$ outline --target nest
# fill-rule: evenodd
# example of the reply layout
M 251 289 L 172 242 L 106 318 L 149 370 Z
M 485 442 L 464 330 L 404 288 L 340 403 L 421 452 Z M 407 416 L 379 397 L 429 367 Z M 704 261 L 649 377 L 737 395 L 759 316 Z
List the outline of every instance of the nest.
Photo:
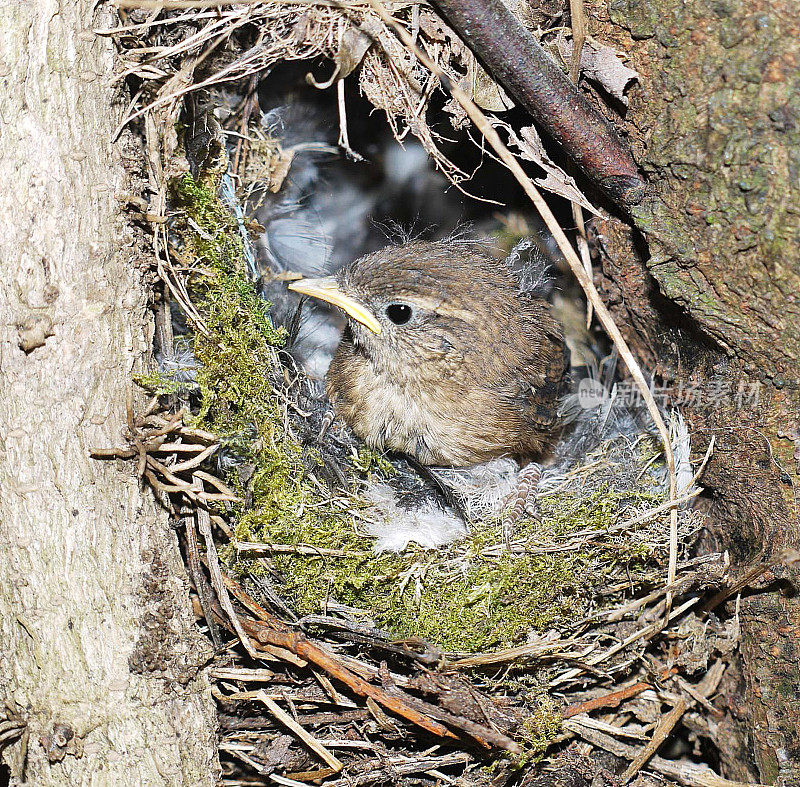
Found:
M 370 104 L 384 111 L 395 139 L 413 134 L 449 182 L 468 189 L 471 174 L 449 159 L 431 120 L 436 105 L 481 146 L 480 138 L 455 106 L 441 105 L 437 81 L 366 4 L 280 1 L 229 7 L 135 10 L 116 31 L 126 75 L 138 92 L 129 119 L 145 136 L 153 200 L 141 217 L 152 230 L 160 303 L 159 367 L 137 378 L 154 396 L 142 413 L 129 415 L 128 444 L 97 455 L 131 458 L 182 527 L 187 567 L 194 586 L 198 620 L 217 649 L 211 668 L 220 722 L 220 750 L 225 784 L 528 784 L 547 772 L 585 781 L 648 780 L 645 770 L 686 786 L 719 784 L 704 753 L 712 734 L 713 699 L 737 644 L 737 620 L 718 620 L 703 605 L 722 585 L 728 568 L 722 555 L 698 555 L 694 544 L 703 519 L 689 504 L 697 491 L 686 449 L 676 545 L 670 526 L 665 464 L 653 435 L 634 407 L 608 399 L 581 428 L 593 441 L 568 443 L 538 489 L 536 518 L 527 517 L 507 539 L 502 514 L 520 470 L 501 462 L 480 489 L 453 470 L 444 481 L 469 505 L 466 536 L 434 550 L 404 543 L 398 552 L 375 552 L 376 534 L 396 516 L 397 489 L 418 491 L 419 481 L 397 460 L 369 451 L 336 426 L 326 449 L 316 440 L 324 414 L 310 384 L 286 350 L 287 330 L 277 327 L 253 280 L 259 273 L 251 212 L 285 187 L 295 153 L 261 124 L 256 97 L 260 78 L 280 62 L 328 60 L 338 92 L 339 144 L 350 152 L 344 77 L 352 73 Z M 486 105 L 503 97 L 472 55 L 429 6 L 400 2 L 392 11 L 439 67 Z M 552 189 L 591 209 L 570 178 L 538 153 Z M 523 133 L 495 117 L 522 158 L 531 158 Z M 679 744 L 660 758 L 655 752 L 676 729 Z M 677 561 L 675 581 L 665 582 L 669 560 Z

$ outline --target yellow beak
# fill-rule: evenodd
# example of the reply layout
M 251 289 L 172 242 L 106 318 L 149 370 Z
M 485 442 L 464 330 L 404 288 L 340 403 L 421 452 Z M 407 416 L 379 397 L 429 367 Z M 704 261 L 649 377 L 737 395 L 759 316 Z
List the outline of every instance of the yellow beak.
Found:
M 343 309 L 348 315 L 365 326 L 376 334 L 381 334 L 381 326 L 374 314 L 358 301 L 342 292 L 334 276 L 316 279 L 304 279 L 291 283 L 288 289 L 297 293 L 314 297 Z

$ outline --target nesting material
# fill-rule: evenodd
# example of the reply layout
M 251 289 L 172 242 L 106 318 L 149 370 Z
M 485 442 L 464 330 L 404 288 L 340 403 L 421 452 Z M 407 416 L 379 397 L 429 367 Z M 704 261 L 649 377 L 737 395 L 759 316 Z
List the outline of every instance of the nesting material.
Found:
M 363 495 L 369 506 L 369 520 L 365 526 L 366 532 L 375 539 L 374 548 L 376 552 L 402 552 L 412 544 L 427 549 L 435 549 L 462 539 L 468 535 L 468 529 L 465 522 L 451 511 L 446 510 L 436 500 L 427 499 L 410 510 L 400 505 L 397 494 L 390 484 L 383 482 L 375 482 L 364 486 Z
M 222 457 L 229 477 L 239 477 L 245 501 L 235 525 L 236 538 L 275 550 L 270 562 L 280 578 L 281 593 L 302 614 L 313 614 L 333 603 L 357 610 L 396 636 L 418 636 L 453 651 L 473 651 L 518 644 L 532 632 L 565 626 L 594 610 L 608 585 L 625 587 L 624 593 L 661 581 L 668 549 L 665 478 L 659 450 L 639 412 L 606 396 L 594 410 L 585 408 L 567 429 L 551 458 L 536 498 L 539 518 L 520 521 L 506 544 L 501 519 L 520 472 L 515 462 L 506 458 L 470 470 L 437 470 L 440 482 L 450 487 L 469 515 L 466 523 L 443 503 L 441 494 L 402 463 L 365 450 L 337 423 L 321 443 L 315 439 L 326 404 L 294 374 L 287 385 L 270 344 L 281 341 L 249 294 L 243 274 L 231 270 L 223 254 L 241 243 L 234 218 L 214 206 L 212 193 L 187 183 L 180 196 L 192 222 L 207 229 L 193 241 L 220 270 L 205 284 L 201 300 L 205 323 L 223 334 L 195 337 L 203 426 L 226 436 Z M 697 516 L 689 510 L 681 512 L 681 544 L 685 556 L 697 526 Z M 350 491 L 324 480 L 334 466 L 348 482 Z M 236 339 L 225 357 L 217 349 L 229 330 Z M 239 554 L 238 571 L 257 570 L 260 562 L 249 564 L 245 552 Z M 268 376 L 258 372 L 253 362 L 274 370 Z M 261 331 L 268 341 L 259 349 Z
M 624 593 L 659 582 L 669 550 L 664 470 L 655 439 L 646 433 L 603 433 L 603 441 L 574 461 L 564 461 L 546 471 L 535 498 L 539 519 L 526 518 L 515 526 L 510 545 L 505 543 L 500 520 L 518 480 L 519 469 L 513 460 L 500 460 L 468 470 L 438 471 L 439 479 L 452 488 L 472 518 L 468 525 L 436 499 L 433 492 L 408 494 L 407 479 L 397 480 L 397 468 L 376 471 L 357 490 L 362 501 L 352 524 L 343 519 L 337 527 L 288 532 L 265 526 L 256 539 L 311 548 L 310 554 L 295 555 L 283 563 L 287 590 L 301 611 L 308 613 L 333 603 L 357 610 L 397 636 L 420 636 L 446 649 L 471 651 L 520 643 L 532 632 L 569 626 L 576 616 L 587 616 L 603 604 L 614 603 L 614 594 L 600 602 L 605 587 L 623 585 Z M 701 523 L 697 514 L 687 509 L 680 514 L 681 555 L 685 558 Z M 314 548 L 321 554 L 358 555 L 352 559 L 316 557 Z

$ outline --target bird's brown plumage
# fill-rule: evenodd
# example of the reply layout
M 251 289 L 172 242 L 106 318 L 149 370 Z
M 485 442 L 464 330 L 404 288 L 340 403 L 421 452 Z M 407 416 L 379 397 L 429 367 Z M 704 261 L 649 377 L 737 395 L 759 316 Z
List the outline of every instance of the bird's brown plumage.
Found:
M 412 242 L 378 251 L 349 265 L 336 277 L 339 290 L 365 306 L 380 322 L 380 334 L 351 318 L 326 376 L 328 392 L 338 414 L 371 446 L 401 451 L 428 465 L 467 466 L 505 455 L 529 456 L 541 453 L 557 425 L 557 403 L 565 373 L 565 353 L 562 329 L 543 300 L 520 291 L 514 274 L 472 242 Z

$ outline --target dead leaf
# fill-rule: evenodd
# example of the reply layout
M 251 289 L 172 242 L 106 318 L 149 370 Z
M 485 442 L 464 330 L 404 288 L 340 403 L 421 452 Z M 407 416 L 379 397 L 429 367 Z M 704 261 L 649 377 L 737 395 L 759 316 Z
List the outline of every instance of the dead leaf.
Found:
M 354 71 L 360 64 L 373 42 L 373 38 L 369 35 L 356 27 L 350 26 L 345 30 L 337 52 L 335 58 L 339 78 L 344 78 Z
M 270 170 L 267 182 L 267 186 L 270 192 L 277 193 L 281 188 L 285 179 L 288 175 L 294 156 L 294 150 L 283 150 L 278 148 L 277 154 L 271 163 L 273 165 Z
M 455 99 L 450 99 L 443 105 L 443 110 L 450 115 L 450 122 L 453 128 L 457 130 L 461 130 L 470 126 L 471 121 L 461 105 Z
M 514 103 L 501 86 L 496 83 L 479 63 L 475 62 L 475 66 L 472 83 L 472 97 L 476 104 L 485 110 L 495 112 L 506 111 L 514 107 Z
M 614 49 L 587 38 L 581 54 L 581 70 L 587 78 L 601 86 L 626 106 L 628 105 L 628 99 L 624 91 L 632 81 L 639 81 L 639 75 L 637 71 L 628 67 L 623 63 L 621 55 Z M 565 62 L 570 62 L 573 48 L 573 42 L 560 33 L 554 41 L 558 52 Z
M 420 30 L 432 41 L 444 42 L 449 38 L 456 37 L 453 32 L 436 13 L 424 7 L 420 9 L 419 22 Z
M 518 149 L 520 158 L 534 162 L 546 172 L 544 177 L 534 178 L 535 182 L 542 188 L 576 203 L 594 215 L 600 215 L 598 211 L 580 191 L 574 179 L 550 159 L 545 151 L 540 138 L 536 129 L 532 126 L 522 128 L 519 135 L 507 124 L 494 118 L 493 125 L 503 128 L 509 136 L 509 146 Z

